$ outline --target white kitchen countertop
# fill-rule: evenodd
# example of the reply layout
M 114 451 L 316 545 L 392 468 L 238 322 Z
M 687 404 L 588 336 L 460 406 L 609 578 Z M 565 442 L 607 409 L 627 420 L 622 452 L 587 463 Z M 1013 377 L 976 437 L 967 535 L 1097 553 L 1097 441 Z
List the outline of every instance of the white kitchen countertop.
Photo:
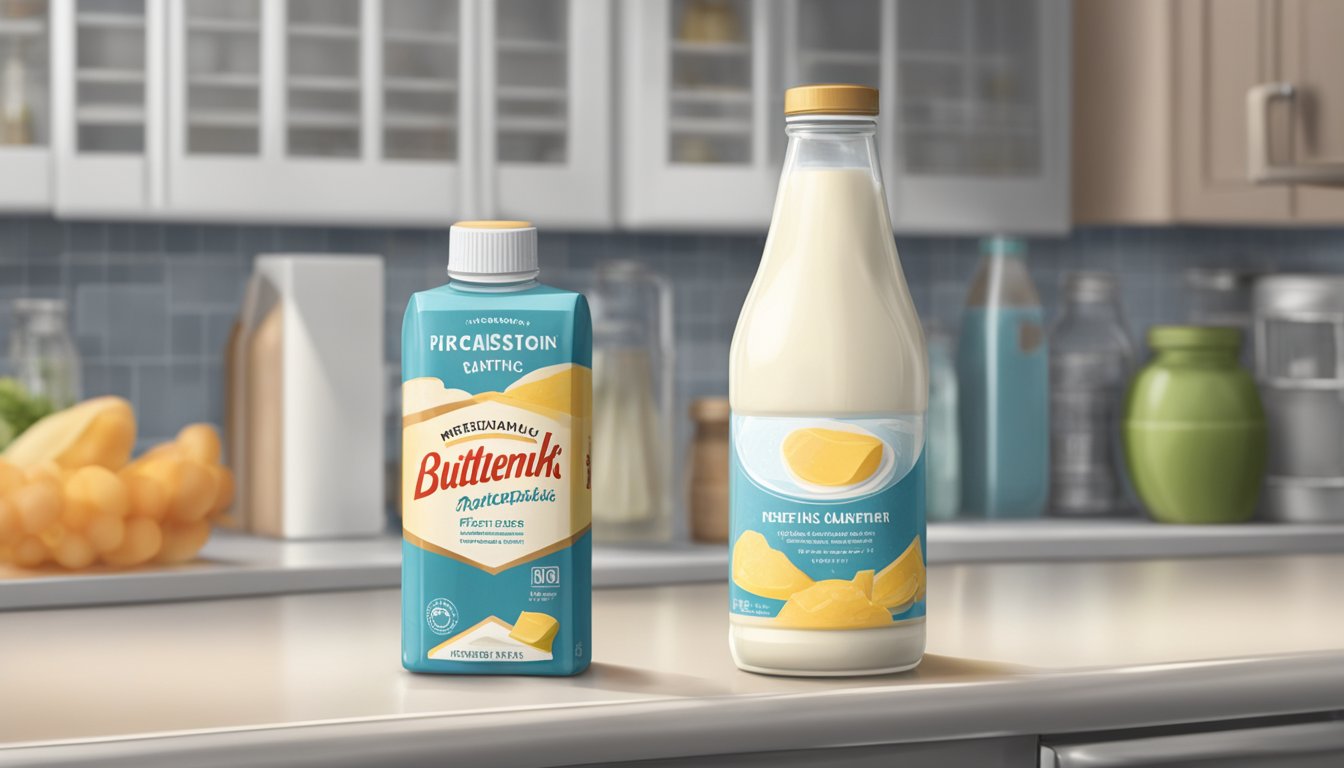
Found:
M 1344 708 L 1344 554 L 1174 560 L 936 565 L 929 569 L 929 654 L 917 671 L 886 677 L 822 680 L 761 677 L 735 670 L 726 647 L 726 585 L 716 583 L 596 591 L 593 669 L 578 678 L 472 678 L 411 675 L 399 665 L 399 594 L 391 589 L 146 605 L 0 613 L 0 764 L 209 765 L 269 764 L 297 758 L 309 765 L 362 765 L 439 757 L 457 764 L 530 765 L 1110 729 Z

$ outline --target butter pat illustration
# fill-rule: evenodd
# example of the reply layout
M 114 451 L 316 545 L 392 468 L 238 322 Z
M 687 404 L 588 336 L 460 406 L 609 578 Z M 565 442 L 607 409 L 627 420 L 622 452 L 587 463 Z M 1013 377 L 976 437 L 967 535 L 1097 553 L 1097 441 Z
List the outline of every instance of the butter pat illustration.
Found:
M 866 595 L 870 600 L 873 596 L 874 582 L 874 570 L 859 570 L 852 579 L 852 583 Z
M 845 431 L 817 428 L 797 429 L 786 437 L 782 447 L 785 460 L 790 470 L 802 481 L 823 486 L 846 486 L 856 484 L 870 478 L 880 465 L 882 456 L 882 442 L 874 436 Z
M 903 606 L 923 596 L 925 580 L 925 568 L 920 539 L 917 535 L 904 552 L 877 574 L 873 583 L 873 602 L 890 609 Z
M 791 596 L 777 616 L 776 621 L 779 625 L 798 628 L 831 629 L 846 629 L 884 626 L 893 623 L 888 610 L 874 603 L 854 581 L 838 580 L 823 580 Z
M 520 614 L 508 637 L 547 653 L 551 652 L 553 642 L 559 628 L 559 622 L 552 616 L 542 613 L 524 611 Z
M 784 553 L 772 548 L 761 533 L 749 530 L 740 536 L 733 548 L 732 565 L 732 577 L 737 586 L 755 595 L 778 600 L 788 600 L 791 595 L 812 585 L 813 580 L 796 567 Z
M 503 394 L 511 398 L 577 417 L 589 416 L 590 399 L 580 394 L 586 393 L 591 386 L 591 370 L 583 366 L 559 365 L 542 369 L 526 376 L 509 386 Z

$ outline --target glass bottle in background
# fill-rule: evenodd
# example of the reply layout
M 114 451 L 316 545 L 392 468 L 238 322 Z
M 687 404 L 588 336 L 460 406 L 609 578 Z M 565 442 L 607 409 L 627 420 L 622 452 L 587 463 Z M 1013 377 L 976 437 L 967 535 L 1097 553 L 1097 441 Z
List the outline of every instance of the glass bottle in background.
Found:
M 926 451 L 927 457 L 926 513 L 929 520 L 950 520 L 957 516 L 961 508 L 960 441 L 958 422 L 958 383 L 954 362 L 951 337 L 937 325 L 930 324 L 926 326 L 926 342 L 929 359 L 929 405 L 927 415 Z
M 593 471 L 593 539 L 606 543 L 653 543 L 669 541 L 673 534 L 671 483 L 672 389 L 672 298 L 669 284 L 638 262 L 621 260 L 598 265 L 596 285 L 590 297 L 594 321 L 594 414 L 592 455 Z
M 81 372 L 79 354 L 68 330 L 66 301 L 57 299 L 18 299 L 13 302 L 14 326 L 10 339 L 10 362 L 14 375 L 30 394 L 47 398 L 55 409 L 60 409 L 73 405 L 81 397 Z
M 1245 342 L 1242 346 L 1240 359 L 1243 366 L 1253 370 L 1255 361 L 1254 336 L 1252 326 L 1252 293 L 1257 273 L 1226 268 L 1190 268 L 1184 272 L 1184 282 L 1187 293 L 1186 323 L 1194 326 L 1235 328 L 1241 331 Z
M 969 517 L 1020 518 L 1041 516 L 1046 504 L 1049 478 L 1048 348 L 1041 304 L 1028 272 L 1024 242 L 1003 236 L 981 241 L 982 257 L 969 291 L 957 349 L 962 466 L 962 506 Z
M 1121 312 L 1117 279 L 1111 273 L 1082 272 L 1065 275 L 1060 315 L 1050 330 L 1051 514 L 1076 517 L 1110 515 L 1125 511 L 1125 487 L 1121 466 L 1119 427 L 1124 392 L 1133 364 L 1133 349 Z

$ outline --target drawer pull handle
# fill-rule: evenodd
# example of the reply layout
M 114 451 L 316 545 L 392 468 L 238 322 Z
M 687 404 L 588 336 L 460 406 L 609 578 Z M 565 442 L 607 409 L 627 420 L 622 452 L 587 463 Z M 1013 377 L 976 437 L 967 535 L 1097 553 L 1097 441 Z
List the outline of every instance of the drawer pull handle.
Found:
M 1273 82 L 1255 85 L 1247 93 L 1248 125 L 1248 177 L 1254 184 L 1305 184 L 1329 186 L 1344 186 L 1344 162 L 1323 162 L 1303 164 L 1277 164 L 1272 161 L 1271 152 L 1270 110 L 1275 102 L 1286 102 L 1289 109 L 1289 128 L 1291 134 L 1296 135 L 1295 126 L 1298 115 L 1297 97 L 1300 89 L 1288 82 Z

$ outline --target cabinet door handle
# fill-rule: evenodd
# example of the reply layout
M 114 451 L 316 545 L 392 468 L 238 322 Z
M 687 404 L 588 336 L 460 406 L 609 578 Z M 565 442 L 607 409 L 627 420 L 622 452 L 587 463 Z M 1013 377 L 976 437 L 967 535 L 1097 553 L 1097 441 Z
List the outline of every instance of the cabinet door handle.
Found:
M 1288 108 L 1290 134 L 1294 134 L 1298 113 L 1297 97 L 1300 90 L 1290 82 L 1272 82 L 1254 85 L 1247 93 L 1248 125 L 1248 177 L 1254 184 L 1308 184 L 1330 186 L 1344 185 L 1344 162 L 1325 162 L 1302 164 L 1275 164 L 1271 158 L 1271 133 L 1269 124 L 1270 110 L 1275 102 L 1285 102 Z

